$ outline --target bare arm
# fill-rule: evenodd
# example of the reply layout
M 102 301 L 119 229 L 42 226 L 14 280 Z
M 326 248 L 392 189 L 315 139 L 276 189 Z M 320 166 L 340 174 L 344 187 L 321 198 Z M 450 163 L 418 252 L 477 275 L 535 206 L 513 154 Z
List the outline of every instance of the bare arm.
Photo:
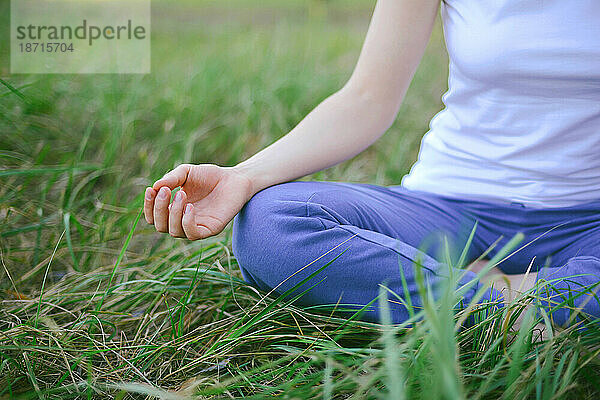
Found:
M 285 136 L 247 160 L 234 167 L 252 180 L 254 193 L 275 184 L 296 179 L 337 164 L 360 153 L 378 139 L 393 122 L 429 39 L 439 4 L 439 0 L 378 0 L 360 56 L 352 76 L 343 88 L 322 102 Z
M 440 0 L 378 0 L 358 62 L 348 82 L 338 91 L 322 102 L 285 136 L 247 160 L 233 167 L 184 164 L 169 172 L 145 191 L 145 218 L 160 232 L 168 232 L 175 237 L 186 237 L 193 240 L 218 234 L 253 195 L 266 187 L 298 178 L 334 165 L 358 154 L 378 139 L 393 122 L 429 39 Z M 182 187 L 171 204 L 171 189 Z

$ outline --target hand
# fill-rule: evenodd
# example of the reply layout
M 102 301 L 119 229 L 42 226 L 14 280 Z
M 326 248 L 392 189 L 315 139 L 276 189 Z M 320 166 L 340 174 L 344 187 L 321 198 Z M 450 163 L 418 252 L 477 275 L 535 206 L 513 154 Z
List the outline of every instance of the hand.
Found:
M 157 231 L 167 233 L 174 237 L 187 238 L 191 240 L 203 239 L 220 233 L 253 195 L 252 184 L 251 180 L 233 167 L 221 167 L 216 165 L 204 164 L 200 165 L 182 164 L 166 174 L 145 191 L 144 212 L 146 221 L 150 224 L 154 224 Z M 182 187 L 176 194 L 172 204 L 171 199 L 172 190 L 178 187 Z

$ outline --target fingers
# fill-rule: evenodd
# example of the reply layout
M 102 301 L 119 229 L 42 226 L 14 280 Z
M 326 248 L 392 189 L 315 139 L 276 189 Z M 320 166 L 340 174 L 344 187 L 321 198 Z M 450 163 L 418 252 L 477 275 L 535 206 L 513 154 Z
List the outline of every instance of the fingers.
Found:
M 158 232 L 162 232 L 164 233 L 168 231 L 169 207 L 171 196 L 171 190 L 167 187 L 162 186 L 158 192 L 154 201 L 153 214 L 154 224 Z
M 187 195 L 183 190 L 179 190 L 175 195 L 175 197 L 170 209 L 169 212 L 168 230 L 170 235 L 174 237 L 184 237 L 186 236 L 182 226 L 182 220 L 184 208 L 187 200 Z
M 166 174 L 160 179 L 156 181 L 153 185 L 153 190 L 159 190 L 160 188 L 165 186 L 171 189 L 171 190 L 183 185 L 186 180 L 191 167 L 191 164 L 182 164 L 177 167 Z
M 160 232 L 167 232 L 174 237 L 184 237 L 186 236 L 182 226 L 183 209 L 187 200 L 187 196 L 185 192 L 181 190 L 176 193 L 173 203 L 170 203 L 171 193 L 168 188 L 162 188 L 157 192 L 152 188 L 148 187 L 145 192 L 144 213 L 146 221 L 150 224 L 155 224 L 156 230 Z
M 193 205 L 187 202 L 187 195 L 183 190 L 179 190 L 176 194 L 172 204 L 170 201 L 171 197 L 171 191 L 168 187 L 163 187 L 157 192 L 151 188 L 147 188 L 145 196 L 144 211 L 146 220 L 150 223 L 154 223 L 156 230 L 163 233 L 168 232 L 171 236 L 181 238 L 186 237 L 191 240 L 196 240 L 205 238 L 218 233 L 219 229 L 214 232 L 206 226 L 197 224 Z
M 182 226 L 184 231 L 187 238 L 191 240 L 196 240 L 208 237 L 212 235 L 209 229 L 201 225 L 197 225 L 194 212 L 194 207 L 191 203 L 187 203 L 182 220 Z
M 157 193 L 153 188 L 149 187 L 145 190 L 144 207 L 144 215 L 146 220 L 148 224 L 153 224 L 154 220 L 153 213 L 154 203 L 155 197 Z

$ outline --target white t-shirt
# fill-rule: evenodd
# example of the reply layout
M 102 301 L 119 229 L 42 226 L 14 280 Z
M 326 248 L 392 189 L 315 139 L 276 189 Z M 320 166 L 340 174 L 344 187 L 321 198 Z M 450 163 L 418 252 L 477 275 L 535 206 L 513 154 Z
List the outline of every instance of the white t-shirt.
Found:
M 403 187 L 460 198 L 522 203 L 535 207 L 559 207 L 600 200 L 600 0 L 444 0 L 442 4 L 442 17 L 446 44 L 450 58 L 449 89 L 442 98 L 446 107 L 433 118 L 421 144 L 419 159 L 402 181 Z

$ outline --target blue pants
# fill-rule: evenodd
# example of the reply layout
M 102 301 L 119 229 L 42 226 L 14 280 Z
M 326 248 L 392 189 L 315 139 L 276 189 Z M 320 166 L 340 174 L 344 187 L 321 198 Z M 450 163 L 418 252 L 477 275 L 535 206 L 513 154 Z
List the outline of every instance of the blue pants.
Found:
M 282 294 L 328 263 L 326 268 L 296 290 L 297 294 L 310 288 L 298 301 L 305 305 L 325 305 L 344 304 L 346 308 L 359 308 L 376 299 L 382 284 L 403 299 L 408 295 L 413 305 L 418 306 L 422 304 L 417 285 L 414 261 L 418 259 L 425 279 L 433 291 L 448 279 L 449 274 L 463 274 L 459 286 L 471 283 L 471 288 L 463 292 L 464 304 L 468 304 L 481 286 L 473 272 L 454 269 L 436 260 L 457 260 L 476 222 L 477 226 L 474 238 L 468 252 L 468 259 L 474 259 L 496 243 L 488 257 L 493 257 L 498 250 L 519 232 L 525 237 L 515 252 L 498 266 L 506 274 L 525 273 L 533 259 L 532 271 L 544 268 L 538 278 L 553 279 L 553 287 L 545 292 L 549 299 L 561 303 L 560 296 L 570 291 L 577 293 L 585 286 L 597 284 L 600 278 L 600 201 L 572 207 L 546 209 L 528 208 L 519 203 L 505 204 L 455 199 L 394 186 L 325 182 L 293 182 L 274 186 L 257 193 L 235 217 L 233 231 L 233 250 L 245 280 L 260 289 Z M 574 303 L 593 317 L 600 317 L 600 303 L 588 293 L 579 297 Z M 406 306 L 388 295 L 392 320 L 398 324 L 410 317 Z M 361 319 L 376 321 L 380 320 L 380 309 L 376 302 L 363 313 Z M 560 309 L 551 314 L 556 323 L 564 324 L 569 316 L 569 309 Z M 480 302 L 495 301 L 502 297 L 502 293 L 487 289 Z

